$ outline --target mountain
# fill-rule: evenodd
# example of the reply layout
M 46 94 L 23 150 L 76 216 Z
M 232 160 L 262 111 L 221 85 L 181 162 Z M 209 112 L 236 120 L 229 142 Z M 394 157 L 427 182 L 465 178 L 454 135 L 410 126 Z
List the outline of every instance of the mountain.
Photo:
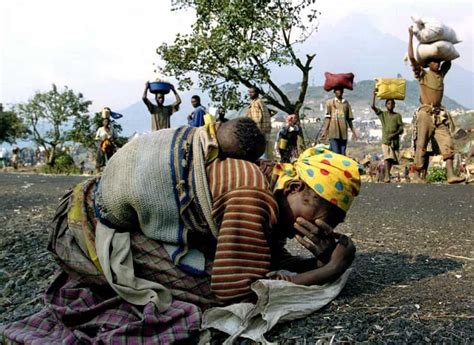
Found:
M 151 120 L 148 111 L 142 101 L 139 101 L 118 112 L 125 116 L 118 121 L 123 127 L 125 135 L 130 135 L 136 132 L 145 132 L 150 130 L 151 126 Z M 354 84 L 354 91 L 345 91 L 344 97 L 349 101 L 353 109 L 355 117 L 367 118 L 373 115 L 369 108 L 369 104 L 372 100 L 372 96 L 374 85 L 374 80 L 364 80 Z M 308 109 L 304 111 L 311 116 L 322 116 L 323 112 L 320 107 L 329 98 L 334 95 L 330 92 L 325 92 L 322 86 L 312 87 L 308 88 L 305 105 Z M 400 112 L 403 117 L 410 116 L 419 105 L 419 89 L 417 81 L 412 80 L 407 82 L 407 96 L 405 100 L 396 102 L 396 111 Z M 186 118 L 192 109 L 190 101 L 192 93 L 186 92 L 181 95 L 183 103 L 179 111 L 172 116 L 171 121 L 171 126 L 176 127 L 187 123 Z M 292 99 L 296 99 L 299 92 L 299 83 L 289 83 L 282 85 L 283 91 Z M 445 95 L 443 104 L 450 110 L 458 109 L 465 110 L 465 107 L 456 101 Z M 205 95 L 201 95 L 202 104 L 206 106 L 211 103 L 209 98 Z M 167 104 L 174 101 L 174 96 L 167 96 Z M 378 100 L 378 106 L 383 107 L 383 102 Z
M 311 53 L 317 54 L 313 64 L 313 69 L 310 76 L 313 86 L 309 89 L 307 101 L 310 107 L 318 106 L 326 95 L 318 85 L 322 85 L 324 81 L 324 71 L 337 72 L 353 72 L 357 83 L 354 91 L 346 93 L 346 97 L 351 103 L 356 111 L 362 114 L 367 113 L 373 87 L 373 79 L 377 77 L 395 77 L 399 74 L 410 81 L 407 86 L 407 102 L 397 102 L 397 110 L 410 115 L 418 103 L 418 89 L 413 79 L 413 74 L 410 66 L 404 63 L 403 58 L 407 49 L 407 43 L 392 35 L 384 33 L 372 24 L 370 17 L 362 14 L 353 14 L 338 22 L 321 25 L 318 31 L 303 45 L 299 47 L 298 52 L 300 56 Z M 445 79 L 445 106 L 450 109 L 463 108 L 474 109 L 474 73 L 459 66 L 455 62 Z M 141 132 L 149 130 L 151 123 L 146 107 L 139 101 L 122 110 L 125 117 L 120 120 L 123 125 L 126 134 L 131 134 L 135 131 Z M 285 91 L 296 92 L 297 84 L 300 77 L 299 71 L 291 67 L 280 68 L 275 66 L 272 70 L 272 76 L 278 85 L 284 85 Z M 186 117 L 191 111 L 190 99 L 192 92 L 182 93 L 183 103 L 179 112 L 172 117 L 172 127 L 186 123 Z M 202 96 L 205 107 L 210 103 L 208 97 Z M 174 96 L 168 96 L 168 103 L 172 100 Z M 204 93 L 193 91 L 200 95 Z
M 371 18 L 363 14 L 353 14 L 338 22 L 321 25 L 318 31 L 299 48 L 298 52 L 300 56 L 316 53 L 311 76 L 313 84 L 320 85 L 324 82 L 324 72 L 328 71 L 335 73 L 351 72 L 355 74 L 356 81 L 367 80 L 372 80 L 377 77 L 395 77 L 399 74 L 409 80 L 413 80 L 413 74 L 409 65 L 405 64 L 403 58 L 407 51 L 407 43 L 392 35 L 383 33 L 371 23 Z M 472 109 L 474 108 L 474 73 L 457 65 L 455 60 L 451 69 L 445 79 L 445 88 L 446 94 L 454 98 L 466 107 Z M 300 75 L 296 69 L 289 67 L 272 69 L 272 77 L 280 84 L 296 82 Z
M 346 90 L 343 96 L 350 102 L 355 117 L 360 117 L 365 118 L 373 115 L 368 104 L 372 102 L 374 84 L 374 80 L 364 80 L 354 84 L 354 91 Z M 417 81 L 412 80 L 407 82 L 406 97 L 405 101 L 396 101 L 396 111 L 401 113 L 403 117 L 412 115 L 414 111 L 420 106 L 419 97 L 419 87 Z M 309 87 L 306 98 L 305 106 L 311 108 L 306 112 L 310 115 L 322 116 L 321 104 L 325 104 L 326 100 L 333 97 L 332 92 L 326 92 L 321 85 L 316 87 Z M 296 99 L 299 92 L 299 84 L 296 83 L 292 84 L 286 84 L 281 87 L 287 95 L 292 99 Z M 451 110 L 467 110 L 461 104 L 445 95 L 443 102 L 444 106 Z M 378 100 L 376 106 L 383 107 L 383 101 Z

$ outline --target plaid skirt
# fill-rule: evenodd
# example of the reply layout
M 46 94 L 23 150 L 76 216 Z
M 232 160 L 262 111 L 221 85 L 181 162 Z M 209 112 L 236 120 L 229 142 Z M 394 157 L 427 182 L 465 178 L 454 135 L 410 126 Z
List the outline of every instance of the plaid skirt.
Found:
M 1 331 L 8 342 L 32 344 L 54 343 L 71 344 L 166 344 L 187 340 L 200 329 L 202 314 L 202 310 L 217 304 L 210 289 L 210 274 L 197 277 L 184 272 L 174 265 L 162 244 L 147 238 L 137 231 L 131 235 L 132 250 L 136 276 L 160 283 L 170 289 L 174 301 L 166 311 L 160 313 L 152 302 L 144 306 L 135 306 L 123 300 L 111 289 L 97 264 L 94 260 L 93 253 L 95 218 L 93 214 L 92 195 L 96 182 L 94 178 L 81 184 L 79 190 L 69 191 L 63 196 L 52 223 L 48 248 L 59 263 L 62 269 L 46 292 L 44 299 L 45 309 L 25 319 L 5 326 Z M 206 268 L 209 273 L 212 263 L 208 262 Z

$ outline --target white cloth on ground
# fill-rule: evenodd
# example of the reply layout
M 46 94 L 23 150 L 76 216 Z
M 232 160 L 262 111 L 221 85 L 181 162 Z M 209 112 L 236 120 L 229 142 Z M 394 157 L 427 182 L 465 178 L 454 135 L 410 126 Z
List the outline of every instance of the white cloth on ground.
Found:
M 239 337 L 244 337 L 263 344 L 272 344 L 265 339 L 264 334 L 273 328 L 278 322 L 289 321 L 305 317 L 320 309 L 334 299 L 340 292 L 346 284 L 351 270 L 349 269 L 338 279 L 332 283 L 321 286 L 307 286 L 297 285 L 290 282 L 278 280 L 259 280 L 252 284 L 252 289 L 257 296 L 257 303 L 239 303 L 224 307 L 212 308 L 204 312 L 202 325 L 202 329 L 214 328 L 231 335 L 223 344 L 231 344 Z

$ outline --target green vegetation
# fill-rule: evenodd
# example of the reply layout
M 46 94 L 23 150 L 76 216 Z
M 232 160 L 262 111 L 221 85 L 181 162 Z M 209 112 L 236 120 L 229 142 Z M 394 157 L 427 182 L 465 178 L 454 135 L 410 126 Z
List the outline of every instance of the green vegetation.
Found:
M 306 41 L 317 28 L 317 18 L 320 14 L 315 8 L 315 0 L 303 0 L 296 2 L 288 0 L 177 0 L 174 5 L 174 10 L 193 9 L 196 14 L 196 20 L 192 27 L 192 33 L 184 35 L 178 33 L 172 45 L 163 44 L 156 51 L 165 62 L 165 66 L 159 70 L 166 75 L 172 75 L 178 78 L 180 88 L 189 88 L 194 84 L 191 75 L 197 77 L 199 88 L 208 92 L 212 100 L 222 104 L 228 109 L 239 109 L 242 105 L 242 86 L 247 87 L 255 86 L 260 89 L 267 103 L 286 113 L 293 113 L 298 115 L 305 101 L 312 61 L 316 55 L 306 55 L 305 59 L 299 59 L 294 46 Z M 295 98 L 290 98 L 283 89 L 272 80 L 271 70 L 286 65 L 293 65 L 301 72 L 301 81 L 298 85 L 298 91 Z
M 6 142 L 10 144 L 14 143 L 19 139 L 25 139 L 29 132 L 22 119 L 13 111 L 3 111 L 3 108 L 0 103 L 0 143 Z
M 73 158 L 69 154 L 65 153 L 60 153 L 55 155 L 54 162 L 54 166 L 45 165 L 40 168 L 40 172 L 48 174 L 80 174 L 80 169 L 75 166 Z
M 433 167 L 428 169 L 427 180 L 427 182 L 432 183 L 442 183 L 447 181 L 447 172 L 446 168 Z
M 57 156 L 56 152 L 58 147 L 63 145 L 67 140 L 69 135 L 71 121 L 76 118 L 86 114 L 89 106 L 92 102 L 84 99 L 81 93 L 77 94 L 66 86 L 62 92 L 53 84 L 51 90 L 46 92 L 37 92 L 29 102 L 18 105 L 18 112 L 30 130 L 30 138 L 38 145 L 42 146 L 48 154 L 47 164 L 53 168 Z M 42 131 L 41 126 L 44 126 Z

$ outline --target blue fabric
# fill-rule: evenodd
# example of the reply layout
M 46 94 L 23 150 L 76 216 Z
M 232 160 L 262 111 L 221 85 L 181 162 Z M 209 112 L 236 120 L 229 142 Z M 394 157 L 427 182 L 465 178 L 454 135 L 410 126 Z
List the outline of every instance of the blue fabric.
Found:
M 192 122 L 192 126 L 195 127 L 200 127 L 204 125 L 204 121 L 205 109 L 204 107 L 200 105 L 201 106 L 196 107 L 192 113 L 193 115 Z
M 346 155 L 347 140 L 339 139 L 329 139 L 330 145 L 330 150 L 334 152 L 339 154 Z

